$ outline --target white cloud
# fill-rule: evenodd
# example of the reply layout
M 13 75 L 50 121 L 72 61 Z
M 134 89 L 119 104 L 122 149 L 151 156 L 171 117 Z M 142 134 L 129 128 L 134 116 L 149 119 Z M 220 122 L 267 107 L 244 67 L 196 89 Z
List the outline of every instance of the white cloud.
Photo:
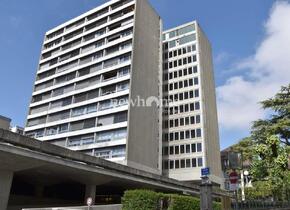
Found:
M 282 85 L 287 85 L 290 81 L 290 4 L 285 1 L 278 1 L 273 5 L 268 19 L 265 24 L 265 36 L 257 48 L 255 54 L 246 58 L 237 64 L 235 66 L 239 73 L 244 70 L 243 74 L 232 77 L 227 80 L 224 85 L 217 87 L 217 91 L 219 114 L 219 119 L 221 127 L 225 129 L 231 129 L 242 130 L 247 129 L 251 126 L 251 122 L 259 118 L 262 118 L 266 116 L 265 111 L 261 109 L 259 101 L 266 99 L 273 96 L 278 91 Z

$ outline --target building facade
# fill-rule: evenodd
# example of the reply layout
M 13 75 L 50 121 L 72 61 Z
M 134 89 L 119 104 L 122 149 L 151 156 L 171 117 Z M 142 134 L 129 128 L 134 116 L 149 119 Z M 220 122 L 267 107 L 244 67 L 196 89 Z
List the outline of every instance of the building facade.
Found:
M 209 42 L 196 21 L 191 22 L 163 32 L 163 97 L 168 103 L 163 112 L 163 173 L 171 178 L 177 179 L 183 181 L 196 181 L 201 179 L 201 168 L 210 167 L 210 179 L 216 183 L 222 183 L 219 147 L 219 142 L 217 114 L 214 79 L 212 63 L 211 47 Z
M 161 45 L 161 20 L 146 0 L 112 0 L 49 31 L 45 35 L 28 115 L 25 130 L 26 135 L 74 150 L 127 165 L 158 173 L 161 171 L 161 156 L 159 152 L 161 144 L 159 110 L 157 103 L 150 106 L 138 106 L 129 102 L 139 98 L 158 97 L 163 93 L 159 90 L 162 82 Z

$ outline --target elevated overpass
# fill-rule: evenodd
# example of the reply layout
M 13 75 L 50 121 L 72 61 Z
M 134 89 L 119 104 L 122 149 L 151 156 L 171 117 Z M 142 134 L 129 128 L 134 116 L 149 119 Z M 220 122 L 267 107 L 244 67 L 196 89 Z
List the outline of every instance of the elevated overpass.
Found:
M 121 196 L 125 189 L 145 188 L 152 189 L 157 191 L 183 193 L 194 195 L 198 195 L 200 190 L 199 186 L 188 183 L 184 183 L 155 174 L 115 163 L 74 151 L 48 143 L 40 141 L 5 130 L 0 128 L 0 210 L 5 209 L 14 210 L 23 208 L 38 207 L 83 205 L 85 200 L 89 196 L 93 198 L 95 203 L 119 203 Z M 218 191 L 214 191 L 214 196 L 220 196 L 225 194 Z

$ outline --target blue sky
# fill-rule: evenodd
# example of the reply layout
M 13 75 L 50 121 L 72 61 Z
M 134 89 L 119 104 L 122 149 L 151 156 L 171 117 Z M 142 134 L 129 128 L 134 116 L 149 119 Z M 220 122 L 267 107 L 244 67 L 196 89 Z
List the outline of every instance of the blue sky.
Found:
M 211 42 L 213 51 L 216 85 L 218 89 L 219 107 L 224 104 L 239 112 L 237 106 L 233 107 L 228 101 L 230 97 L 239 97 L 232 91 L 228 90 L 236 84 L 247 84 L 253 80 L 253 74 L 254 70 L 253 63 L 262 44 L 267 39 L 269 27 L 265 27 L 271 20 L 271 15 L 275 16 L 275 11 L 280 9 L 277 13 L 285 7 L 289 6 L 287 2 L 280 2 L 281 5 L 275 6 L 274 1 L 266 0 L 245 0 L 241 1 L 223 0 L 216 1 L 208 0 L 149 0 L 153 6 L 163 19 L 165 29 L 197 19 Z M 29 103 L 41 46 L 44 34 L 48 30 L 105 2 L 104 0 L 31 0 L 27 1 L 11 0 L 0 0 L 0 59 L 1 63 L 0 92 L 1 99 L 0 108 L 0 114 L 12 119 L 14 125 L 24 125 Z M 235 126 L 231 126 L 231 120 L 236 117 L 220 111 L 222 121 L 220 125 L 220 133 L 221 147 L 223 148 L 235 142 L 248 134 L 249 126 L 245 125 L 239 126 L 239 119 L 235 119 Z M 236 98 L 242 102 L 245 98 Z M 284 14 L 285 22 L 289 19 Z M 249 120 L 242 123 L 249 125 Z M 252 103 L 257 103 L 255 97 Z M 245 116 L 250 114 L 245 110 Z M 276 84 L 273 90 L 278 89 Z M 264 116 L 262 113 L 259 117 Z

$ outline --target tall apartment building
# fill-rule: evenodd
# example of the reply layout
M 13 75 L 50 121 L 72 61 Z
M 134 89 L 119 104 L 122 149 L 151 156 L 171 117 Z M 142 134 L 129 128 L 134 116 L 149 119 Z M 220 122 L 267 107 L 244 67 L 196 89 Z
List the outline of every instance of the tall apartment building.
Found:
M 196 21 L 191 22 L 163 32 L 163 85 L 164 99 L 171 101 L 163 114 L 163 173 L 171 178 L 186 181 L 191 181 L 200 180 L 202 167 L 210 167 L 210 179 L 217 183 L 221 183 L 221 169 L 220 162 L 218 126 L 215 91 L 212 62 L 211 47 L 209 42 Z
M 102 158 L 150 171 L 160 173 L 161 157 L 159 150 L 161 144 L 159 114 L 158 106 L 154 104 L 150 106 L 135 106 L 128 103 L 139 98 L 145 99 L 152 96 L 159 98 L 161 94 L 159 82 L 162 83 L 161 44 L 161 22 L 160 18 L 145 0 L 112 0 L 61 25 L 47 32 L 44 40 L 28 115 L 25 130 L 26 135 L 45 141 Z

